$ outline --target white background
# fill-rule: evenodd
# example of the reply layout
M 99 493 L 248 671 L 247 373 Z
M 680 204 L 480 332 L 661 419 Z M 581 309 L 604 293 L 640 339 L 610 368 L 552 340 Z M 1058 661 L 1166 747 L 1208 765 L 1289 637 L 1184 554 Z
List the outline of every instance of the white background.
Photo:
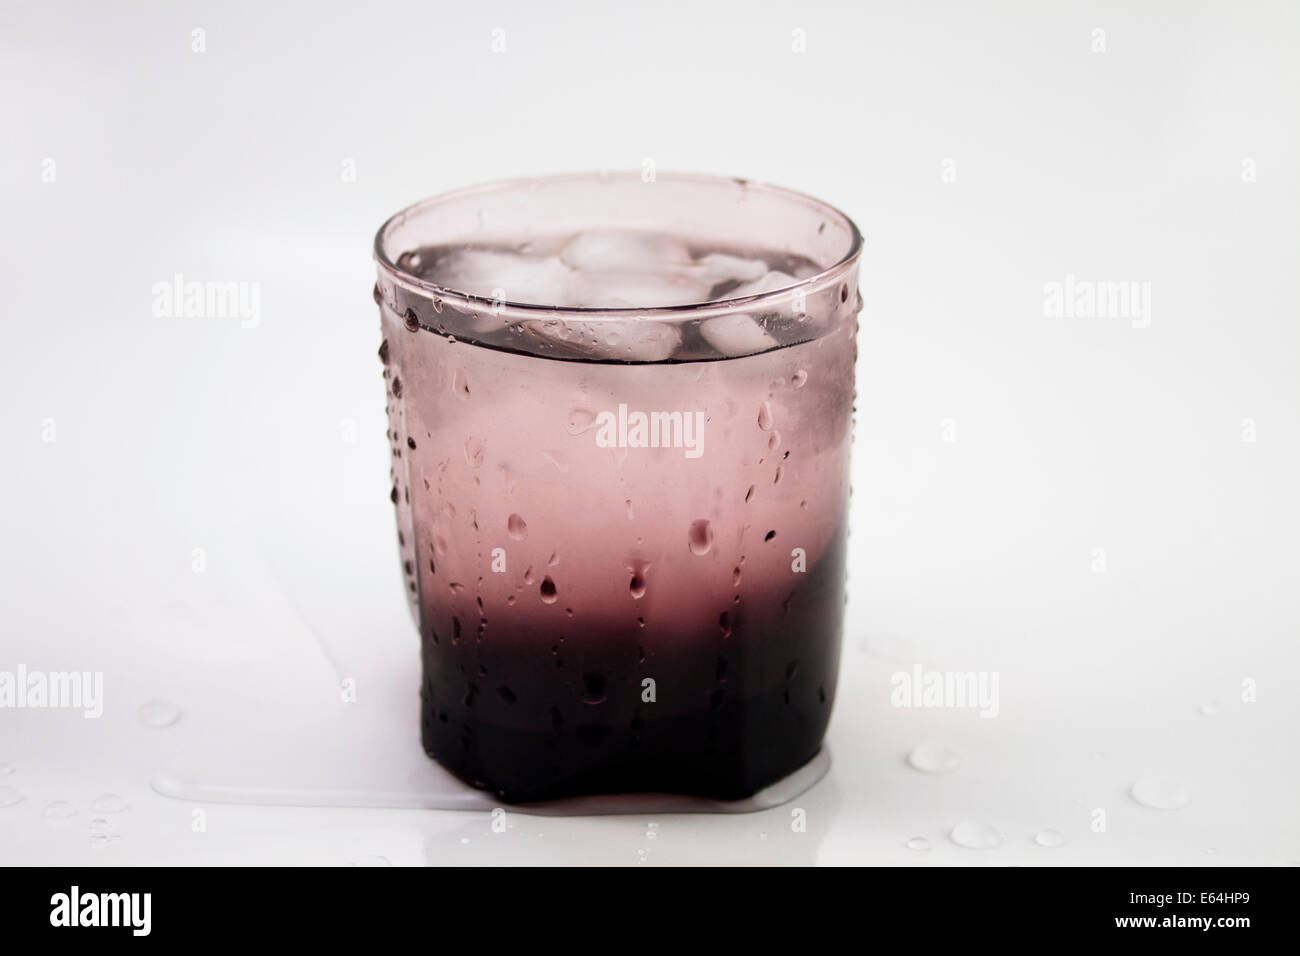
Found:
M 6 2 L 0 17 L 0 437 L 0 669 L 102 670 L 107 704 L 98 722 L 67 712 L 0 710 L 0 782 L 25 798 L 0 810 L 0 862 L 649 862 L 988 864 L 1281 864 L 1300 859 L 1300 677 L 1297 209 L 1300 17 L 1291 3 L 692 3 L 639 4 L 94 4 Z M 152 793 L 149 778 L 179 756 L 202 761 L 253 735 L 275 743 L 283 764 L 333 745 L 332 723 L 311 718 L 337 700 L 340 674 L 416 721 L 417 642 L 402 599 L 388 487 L 369 242 L 384 217 L 422 196 L 495 177 L 641 165 L 742 176 L 810 191 L 849 212 L 865 233 L 849 615 L 829 777 L 799 800 L 809 831 L 791 833 L 789 807 L 743 816 L 523 817 L 495 835 L 484 812 L 206 806 L 207 832 L 192 832 L 193 804 Z M 916 665 L 999 672 L 1001 714 L 891 708 L 890 674 Z M 180 272 L 188 279 L 259 282 L 261 320 L 154 318 L 151 286 Z M 1044 285 L 1064 278 L 1151 283 L 1151 319 L 1045 317 Z M 1182 779 L 1193 801 L 1177 812 L 1140 808 L 1126 793 L 1144 771 Z M 951 773 L 919 774 L 903 758 L 917 742 L 947 740 L 963 759 Z M 962 819 L 992 824 L 1007 836 L 1000 850 L 966 851 L 946 839 Z M 105 791 L 127 799 L 105 846 L 90 841 L 91 801 Z M 166 731 L 141 726 L 135 710 L 154 696 L 177 701 L 185 717 Z M 342 748 L 334 764 L 365 772 L 363 753 Z M 1032 836 L 1057 827 L 1067 845 L 1045 850 Z M 43 818 L 55 799 L 79 809 L 66 821 Z

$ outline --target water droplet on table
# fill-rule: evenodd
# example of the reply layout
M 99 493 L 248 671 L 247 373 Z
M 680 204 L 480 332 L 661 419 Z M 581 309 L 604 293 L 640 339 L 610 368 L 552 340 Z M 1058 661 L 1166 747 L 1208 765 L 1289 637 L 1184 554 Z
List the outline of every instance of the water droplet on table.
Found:
M 1051 828 L 1039 831 L 1035 836 L 1035 843 L 1039 846 L 1047 848 L 1058 848 L 1065 845 L 1065 839 L 1063 834 L 1058 830 Z
M 95 799 L 90 805 L 90 811 L 98 813 L 121 813 L 130 808 L 123 798 L 115 794 L 105 793 Z
M 46 819 L 55 820 L 67 819 L 76 815 L 77 811 L 75 807 L 70 803 L 66 801 L 53 801 L 46 804 L 43 811 L 43 815 Z
M 917 836 L 907 840 L 905 844 L 906 848 L 916 851 L 928 851 L 933 848 L 930 840 L 924 837 Z
M 173 725 L 180 719 L 181 711 L 179 707 L 173 703 L 164 699 L 157 698 L 148 701 L 139 708 L 138 715 L 141 722 L 147 726 L 158 728 L 163 728 Z
M 953 770 L 960 766 L 961 761 L 960 756 L 955 750 L 945 744 L 934 742 L 924 742 L 914 747 L 907 757 L 908 764 L 915 769 L 924 772 L 944 772 Z
M 1177 779 L 1168 776 L 1151 774 L 1139 778 L 1130 788 L 1130 795 L 1134 801 L 1141 805 L 1152 809 L 1171 810 L 1183 808 L 1191 802 L 1191 794 L 1187 786 Z
M 968 821 L 962 821 L 951 831 L 950 838 L 954 844 L 969 849 L 993 849 L 1001 846 L 1004 838 L 1002 834 L 994 827 L 984 824 Z

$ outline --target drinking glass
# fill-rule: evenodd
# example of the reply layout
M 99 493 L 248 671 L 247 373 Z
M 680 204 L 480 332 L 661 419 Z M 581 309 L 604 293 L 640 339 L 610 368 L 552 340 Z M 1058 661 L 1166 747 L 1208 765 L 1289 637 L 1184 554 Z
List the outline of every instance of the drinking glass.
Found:
M 732 799 L 747 797 L 809 762 L 821 746 L 835 694 L 845 593 L 845 547 L 861 237 L 848 217 L 822 202 L 783 188 L 709 176 L 594 173 L 514 180 L 466 189 L 416 203 L 384 223 L 375 241 L 392 485 L 405 585 L 422 644 L 421 733 L 424 750 L 450 771 L 513 802 L 604 792 L 658 791 Z

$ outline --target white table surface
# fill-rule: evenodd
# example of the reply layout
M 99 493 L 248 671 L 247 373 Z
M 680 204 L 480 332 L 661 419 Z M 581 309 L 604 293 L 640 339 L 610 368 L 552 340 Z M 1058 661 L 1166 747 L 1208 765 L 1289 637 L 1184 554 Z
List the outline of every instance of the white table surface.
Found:
M 937 12 L 764 3 L 613 9 L 591 5 L 562 18 L 529 6 L 313 6 L 296 14 L 251 5 L 160 4 L 130 13 L 19 2 L 0 13 L 1 317 L 0 666 L 103 672 L 104 715 L 0 708 L 0 783 L 24 798 L 0 810 L 0 863 L 619 864 L 1283 864 L 1300 860 L 1300 506 L 1300 334 L 1297 330 L 1297 11 L 1281 3 L 1168 5 L 1137 13 L 1099 4 L 954 6 Z M 328 756 L 340 674 L 357 680 L 360 714 L 415 714 L 418 645 L 401 596 L 388 487 L 368 241 L 383 217 L 422 195 L 484 179 L 562 169 L 639 168 L 647 157 L 663 168 L 711 170 L 801 187 L 846 208 L 866 233 L 849 605 L 829 776 L 790 805 L 755 813 L 537 817 L 511 810 L 498 834 L 488 812 L 203 805 L 156 794 L 149 780 L 176 761 L 228 760 L 246 740 L 285 741 L 286 769 Z M 259 323 L 153 318 L 150 287 L 180 272 L 195 279 L 260 282 Z M 999 674 L 1000 714 L 891 707 L 890 676 L 914 667 Z M 1045 318 L 1042 287 L 1065 277 L 1152 283 L 1152 320 Z M 1146 772 L 1185 782 L 1192 802 L 1172 812 L 1139 807 L 1127 789 Z M 914 745 L 947 741 L 961 766 L 927 775 L 904 762 Z M 953 845 L 947 833 L 966 819 L 998 828 L 1003 846 L 978 852 Z M 175 701 L 184 716 L 165 730 L 141 725 L 136 710 L 153 697 Z M 130 809 L 109 816 L 90 809 L 102 793 L 120 794 Z M 76 815 L 47 820 L 49 802 L 70 801 Z M 1059 849 L 1034 844 L 1045 827 L 1065 835 Z M 804 29 L 809 52 L 791 53 L 793 29 Z M 1094 28 L 1106 29 L 1106 53 L 1090 52 Z M 205 29 L 206 52 L 190 52 L 192 29 Z M 506 30 L 506 52 L 490 52 L 494 28 Z M 337 739 L 365 741 L 364 720 Z

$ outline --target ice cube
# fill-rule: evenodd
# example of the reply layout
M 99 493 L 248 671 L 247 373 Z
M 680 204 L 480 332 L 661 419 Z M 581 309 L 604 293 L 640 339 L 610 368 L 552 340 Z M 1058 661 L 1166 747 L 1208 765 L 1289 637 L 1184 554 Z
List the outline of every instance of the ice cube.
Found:
M 569 285 L 570 305 L 595 308 L 647 308 L 695 304 L 706 301 L 712 284 L 707 278 L 695 275 L 684 268 L 672 269 L 665 268 L 652 271 L 579 271 L 572 273 Z
M 673 265 L 688 265 L 691 260 L 686 244 L 668 236 L 616 230 L 592 230 L 580 233 L 567 243 L 560 255 L 561 261 L 570 268 L 577 271 L 616 272 L 634 271 L 652 273 Z
M 772 270 L 765 273 L 753 281 L 746 282 L 727 293 L 727 298 L 739 298 L 747 296 L 757 295 L 796 285 L 800 280 L 794 276 L 778 270 Z
M 463 247 L 451 250 L 439 258 L 428 274 L 432 281 L 447 288 L 487 298 L 541 305 L 567 305 L 571 272 L 553 257 L 532 255 L 506 250 Z
M 630 318 L 586 321 L 568 321 L 557 319 L 529 320 L 522 323 L 525 335 L 550 354 L 564 357 L 633 362 L 658 362 L 670 358 L 678 347 L 681 337 L 678 329 L 674 324 L 645 319 Z
M 603 350 L 609 357 L 625 361 L 648 362 L 663 361 L 671 357 L 680 345 L 681 337 L 680 330 L 675 324 L 643 319 L 632 319 L 619 323 L 619 328 L 602 338 Z
M 571 270 L 569 305 L 593 308 L 648 308 L 695 304 L 705 301 L 719 276 L 730 276 L 738 270 L 747 275 L 752 271 L 744 266 L 745 261 L 726 256 L 709 256 L 697 263 L 692 260 L 685 244 L 670 236 L 611 230 L 582 232 L 569 241 L 560 255 L 561 262 Z
M 748 314 L 731 313 L 705 320 L 700 327 L 700 333 L 722 356 L 735 357 L 763 352 L 776 347 L 779 343 L 770 335 Z
M 700 274 L 707 277 L 712 285 L 728 281 L 751 282 L 761 279 L 767 271 L 767 264 L 760 260 L 745 258 L 724 253 L 708 253 L 696 261 L 693 268 Z

